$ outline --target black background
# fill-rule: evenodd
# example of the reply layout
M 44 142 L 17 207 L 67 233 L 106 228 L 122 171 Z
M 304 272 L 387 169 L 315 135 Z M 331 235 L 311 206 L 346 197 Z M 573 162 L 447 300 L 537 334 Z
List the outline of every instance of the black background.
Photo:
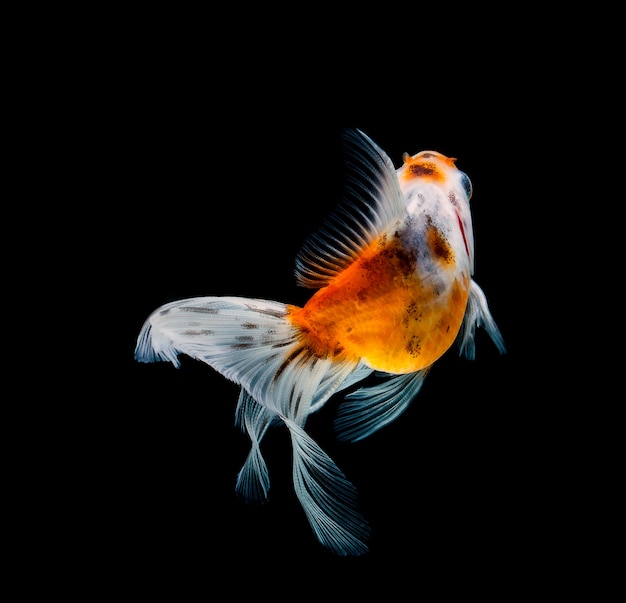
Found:
M 620 154 L 603 151 L 620 121 L 606 110 L 616 101 L 614 78 L 595 67 L 612 55 L 607 34 L 593 49 L 579 32 L 590 30 L 588 10 L 581 29 L 528 7 L 499 14 L 419 7 L 394 16 L 390 39 L 383 39 L 384 23 L 365 30 L 337 15 L 306 13 L 307 32 L 282 8 L 237 5 L 236 19 L 163 10 L 112 11 L 44 21 L 19 84 L 12 89 L 26 114 L 7 114 L 19 137 L 9 154 L 22 164 L 17 205 L 25 219 L 6 219 L 8 272 L 21 254 L 27 262 L 14 291 L 34 286 L 34 307 L 5 345 L 24 344 L 17 402 L 9 390 L 6 407 L 25 414 L 9 464 L 20 476 L 9 495 L 24 507 L 8 519 L 20 539 L 10 558 L 28 572 L 20 587 L 39 586 L 54 593 L 79 592 L 81 599 L 159 596 L 174 601 L 258 595 L 281 599 L 320 592 L 324 597 L 380 593 L 388 600 L 452 592 L 508 600 L 519 594 L 577 589 L 600 545 L 584 538 L 599 531 L 605 503 L 597 475 L 610 454 L 595 460 L 589 452 L 611 421 L 602 382 L 611 370 L 592 371 L 591 362 L 612 357 L 606 346 L 587 346 L 588 333 L 612 333 L 616 318 L 611 280 L 596 277 L 595 258 L 614 268 L 605 244 L 619 225 L 594 209 L 620 198 L 607 162 Z M 477 331 L 477 359 L 468 362 L 451 350 L 436 364 L 415 401 L 400 418 L 361 443 L 339 443 L 332 432 L 336 398 L 310 419 L 307 428 L 358 489 L 362 511 L 372 525 L 371 552 L 359 558 L 336 558 L 316 542 L 291 487 L 290 446 L 285 430 L 273 429 L 262 442 L 271 477 L 270 504 L 254 508 L 235 498 L 235 480 L 250 444 L 233 426 L 238 389 L 207 366 L 182 357 L 183 366 L 137 364 L 132 354 L 145 317 L 164 302 L 196 295 L 242 295 L 303 304 L 311 292 L 294 286 L 293 266 L 298 249 L 341 196 L 341 127 L 362 128 L 400 165 L 402 153 L 433 149 L 455 158 L 474 184 L 475 280 L 483 287 L 508 349 L 501 357 L 483 331 Z M 589 230 L 601 233 L 601 245 L 587 243 Z M 591 298 L 601 299 L 603 313 L 590 312 Z M 593 407 L 601 407 L 599 423 L 587 422 Z M 581 389 L 591 377 L 598 391 Z M 40 253 L 30 254 L 31 235 Z

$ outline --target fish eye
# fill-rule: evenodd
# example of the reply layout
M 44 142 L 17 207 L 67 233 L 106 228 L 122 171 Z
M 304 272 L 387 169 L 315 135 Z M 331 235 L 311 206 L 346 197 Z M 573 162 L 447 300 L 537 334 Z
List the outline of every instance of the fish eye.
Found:
M 472 198 L 473 189 L 471 181 L 467 175 L 463 172 L 461 172 L 461 183 L 468 198 L 468 200 Z

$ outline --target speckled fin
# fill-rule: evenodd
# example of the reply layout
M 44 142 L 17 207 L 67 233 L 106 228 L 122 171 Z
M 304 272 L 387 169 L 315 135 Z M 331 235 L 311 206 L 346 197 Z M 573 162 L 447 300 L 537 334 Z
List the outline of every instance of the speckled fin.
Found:
M 331 213 L 318 231 L 307 240 L 297 256 L 295 272 L 298 284 L 310 288 L 318 288 L 326 285 L 340 272 L 344 269 L 389 225 L 403 215 L 404 203 L 397 179 L 396 171 L 392 162 L 385 152 L 361 131 L 348 129 L 343 136 L 346 171 L 345 189 L 338 205 Z
M 334 393 L 368 375 L 368 369 L 349 359 L 340 360 L 315 356 L 304 346 L 297 330 L 287 318 L 286 304 L 269 300 L 229 297 L 197 297 L 171 302 L 158 308 L 146 320 L 138 337 L 134 358 L 141 362 L 169 361 L 180 367 L 179 355 L 183 354 L 207 364 L 242 387 L 236 414 L 236 424 L 250 436 L 251 450 L 237 477 L 236 490 L 246 501 L 260 503 L 266 501 L 270 484 L 268 470 L 259 445 L 271 425 L 282 422 L 288 427 L 293 447 L 293 480 L 295 492 L 315 534 L 322 544 L 338 555 L 360 555 L 366 552 L 370 528 L 358 508 L 356 489 L 334 462 L 303 429 L 308 416 L 323 405 Z

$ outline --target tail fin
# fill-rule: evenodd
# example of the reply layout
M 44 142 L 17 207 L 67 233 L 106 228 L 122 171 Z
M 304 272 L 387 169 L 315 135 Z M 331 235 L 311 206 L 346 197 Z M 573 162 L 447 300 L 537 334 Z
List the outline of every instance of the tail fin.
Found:
M 200 297 L 180 300 L 163 305 L 150 315 L 144 324 L 139 335 L 134 357 L 140 362 L 171 361 L 177 368 L 181 366 L 177 355 L 182 354 L 209 364 L 227 378 L 241 384 L 249 390 L 259 379 L 259 372 L 270 373 L 263 367 L 278 369 L 287 349 L 291 351 L 299 346 L 293 328 L 284 318 L 288 312 L 285 304 L 263 300 L 224 297 Z
M 268 493 L 270 484 L 268 470 L 260 449 L 260 443 L 267 430 L 278 418 L 274 413 L 259 404 L 242 388 L 240 394 L 235 416 L 235 421 L 242 431 L 247 433 L 251 441 L 251 448 L 246 460 L 237 476 L 236 491 L 246 502 L 259 504 L 267 501 Z
M 288 313 L 286 304 L 265 300 L 229 297 L 201 297 L 181 300 L 164 305 L 151 314 L 141 329 L 134 356 L 139 362 L 169 361 L 179 368 L 178 354 L 184 354 L 207 364 L 242 387 L 235 421 L 251 438 L 251 451 L 237 478 L 237 492 L 248 500 L 261 502 L 266 498 L 269 485 L 268 473 L 259 445 L 269 426 L 280 420 L 287 425 L 292 436 L 294 455 L 294 488 L 310 523 L 320 542 L 338 554 L 355 555 L 367 551 L 365 540 L 369 530 L 365 521 L 356 510 L 356 492 L 334 463 L 304 431 L 307 416 L 322 406 L 333 393 L 369 374 L 354 361 L 338 361 L 313 355 L 304 345 L 300 332 L 286 318 Z
M 370 526 L 358 511 L 356 503 L 357 495 L 354 486 L 350 483 L 332 460 L 301 428 L 291 421 L 285 420 L 291 434 L 294 453 L 293 462 L 293 475 L 295 491 L 306 514 L 308 520 L 319 541 L 335 553 L 341 555 L 362 555 L 369 549 L 366 544 L 370 531 Z

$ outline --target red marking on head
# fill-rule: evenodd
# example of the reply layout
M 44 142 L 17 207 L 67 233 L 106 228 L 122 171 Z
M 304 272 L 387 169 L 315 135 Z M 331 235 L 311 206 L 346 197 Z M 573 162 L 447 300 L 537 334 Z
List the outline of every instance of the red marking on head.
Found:
M 455 212 L 462 235 L 467 255 L 469 256 L 470 254 L 466 237 L 465 231 L 463 226 L 462 221 L 458 213 L 459 212 Z

